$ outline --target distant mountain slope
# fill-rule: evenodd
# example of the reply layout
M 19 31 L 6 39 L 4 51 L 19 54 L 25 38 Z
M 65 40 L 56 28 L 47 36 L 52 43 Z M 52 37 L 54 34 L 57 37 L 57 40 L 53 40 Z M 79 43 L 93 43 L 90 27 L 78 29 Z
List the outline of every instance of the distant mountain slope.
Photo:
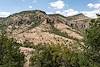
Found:
M 67 17 L 67 20 L 71 20 L 69 22 L 70 24 L 69 25 L 78 30 L 81 31 L 89 27 L 89 24 L 91 20 L 92 19 L 88 17 L 81 13 L 73 16 L 71 16 Z
M 9 37 L 13 38 L 17 40 L 17 42 L 23 43 L 27 41 L 35 44 L 43 43 L 44 45 L 44 43 L 55 44 L 63 44 L 68 45 L 69 48 L 74 50 L 75 48 L 80 49 L 82 45 L 74 45 L 74 43 L 82 43 L 83 38 L 82 35 L 81 35 L 79 30 L 84 28 L 78 28 L 85 25 L 87 26 L 89 25 L 87 25 L 90 19 L 90 18 L 87 17 L 82 14 L 77 15 L 73 16 L 67 17 L 57 14 L 48 15 L 44 12 L 39 10 L 34 10 L 32 11 L 25 11 L 11 15 L 3 20 L 2 22 L 6 25 L 6 30 L 8 37 Z M 82 20 L 80 23 L 80 19 Z
M 90 18 L 81 13 L 73 16 L 68 16 L 67 19 L 70 20 L 81 20 L 86 19 L 90 19 Z

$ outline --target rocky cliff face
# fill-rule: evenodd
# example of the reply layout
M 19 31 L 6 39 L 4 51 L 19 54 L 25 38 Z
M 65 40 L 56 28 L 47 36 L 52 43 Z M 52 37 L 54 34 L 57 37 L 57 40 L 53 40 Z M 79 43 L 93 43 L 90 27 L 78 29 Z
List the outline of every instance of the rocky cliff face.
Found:
M 38 44 L 42 43 L 42 44 L 46 43 L 53 44 L 64 44 L 68 46 L 68 48 L 73 49 L 73 50 L 77 48 L 77 49 L 81 49 L 81 46 L 83 46 L 83 45 L 75 45 L 73 44 L 78 43 L 82 44 L 83 42 L 82 43 L 83 38 L 82 35 L 81 35 L 79 30 L 84 29 L 88 27 L 88 25 L 90 18 L 87 17 L 82 14 L 77 15 L 73 16 L 67 17 L 57 14 L 48 15 L 44 12 L 39 10 L 35 10 L 31 11 L 25 11 L 11 15 L 3 20 L 2 22 L 6 25 L 6 30 L 8 37 L 13 38 L 17 40 L 17 42 L 22 43 L 27 42 L 27 41 L 31 43 Z M 76 46 L 80 46 L 78 47 Z

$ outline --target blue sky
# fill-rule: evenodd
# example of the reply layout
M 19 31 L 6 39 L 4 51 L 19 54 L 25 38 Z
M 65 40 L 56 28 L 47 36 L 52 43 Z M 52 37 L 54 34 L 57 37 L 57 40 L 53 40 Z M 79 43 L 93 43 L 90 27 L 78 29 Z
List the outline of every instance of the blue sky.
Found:
M 88 16 L 92 17 L 96 17 L 95 16 L 96 13 L 100 13 L 100 0 L 1 0 L 0 3 L 0 16 L 8 16 L 10 14 L 22 11 L 29 10 L 33 10 L 37 9 L 42 10 L 48 13 L 59 13 L 63 15 L 68 16 L 74 15 L 79 13 L 83 13 Z

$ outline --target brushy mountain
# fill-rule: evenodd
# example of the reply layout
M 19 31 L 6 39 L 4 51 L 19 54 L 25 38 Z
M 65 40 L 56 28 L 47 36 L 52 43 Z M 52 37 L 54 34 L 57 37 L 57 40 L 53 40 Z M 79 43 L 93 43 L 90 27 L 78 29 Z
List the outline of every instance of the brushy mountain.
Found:
M 78 30 L 81 31 L 89 27 L 89 23 L 91 20 L 92 19 L 88 17 L 81 13 L 73 16 L 71 16 L 67 17 L 67 21 L 68 19 L 70 24 L 69 25 Z
M 83 41 L 83 37 L 81 32 L 79 31 L 85 30 L 83 29 L 88 28 L 88 25 L 90 21 L 90 18 L 87 17 L 82 14 L 79 14 L 74 16 L 66 17 L 59 14 L 49 14 L 49 15 L 44 12 L 44 11 L 37 10 L 33 10 L 31 11 L 25 11 L 11 15 L 4 19 L 3 19 L 1 23 L 3 23 L 5 25 L 6 29 L 6 33 L 9 38 L 13 38 L 18 41 L 16 42 L 22 43 L 27 42 L 27 41 L 31 43 L 38 44 L 42 43 L 43 44 L 47 43 L 52 44 L 52 43 L 55 44 L 64 44 L 68 46 L 68 48 L 72 49 L 73 50 L 79 49 L 79 50 L 84 46 Z M 73 45 L 76 43 L 78 43 L 78 45 Z

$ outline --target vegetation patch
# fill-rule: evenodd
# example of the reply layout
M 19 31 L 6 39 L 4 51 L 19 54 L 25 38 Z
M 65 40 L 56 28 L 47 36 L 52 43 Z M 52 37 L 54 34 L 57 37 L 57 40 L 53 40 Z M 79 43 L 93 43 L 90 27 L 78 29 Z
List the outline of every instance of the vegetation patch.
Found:
M 90 61 L 89 58 L 84 54 L 86 53 L 76 53 L 71 51 L 66 48 L 66 46 L 62 45 L 52 45 L 54 44 L 51 45 L 47 44 L 49 45 L 45 44 L 47 45 L 38 45 L 34 47 L 35 51 L 33 55 L 30 60 L 31 62 L 32 60 L 32 62 L 31 66 L 36 67 L 97 67 L 92 61 L 91 63 L 91 59 Z
M 57 35 L 71 39 L 75 40 L 79 42 L 83 41 L 81 40 L 80 40 L 71 36 L 69 36 L 66 32 L 62 32 L 58 29 L 53 26 L 53 24 L 51 24 L 51 30 L 48 32 L 53 33 Z
M 5 35 L 0 35 L 0 67 L 23 67 L 24 61 L 24 55 L 21 53 L 20 52 L 19 47 L 22 45 L 17 43 L 12 39 L 8 39 Z

